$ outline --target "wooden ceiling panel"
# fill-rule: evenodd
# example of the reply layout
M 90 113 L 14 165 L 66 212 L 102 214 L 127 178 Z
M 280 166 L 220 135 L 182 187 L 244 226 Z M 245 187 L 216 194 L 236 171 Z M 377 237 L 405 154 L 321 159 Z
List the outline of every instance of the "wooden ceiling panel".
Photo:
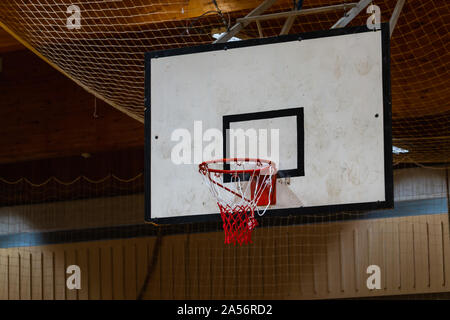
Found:
M 3 62 L 3 71 L 0 75 L 0 129 L 0 163 L 8 163 L 56 157 L 61 157 L 116 150 L 144 145 L 144 129 L 142 124 L 94 97 L 42 61 L 31 52 L 20 51 L 13 53 L 2 54 Z
M 21 50 L 25 49 L 17 40 L 4 30 L 0 27 L 0 53 Z

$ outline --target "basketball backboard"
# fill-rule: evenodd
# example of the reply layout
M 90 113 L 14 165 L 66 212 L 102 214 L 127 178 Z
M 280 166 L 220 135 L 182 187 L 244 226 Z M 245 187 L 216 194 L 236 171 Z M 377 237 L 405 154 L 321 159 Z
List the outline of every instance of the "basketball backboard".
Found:
M 389 64 L 389 27 L 383 24 L 381 30 L 371 31 L 364 26 L 253 40 L 240 41 L 153 52 L 146 54 L 146 220 L 161 223 L 170 223 L 213 220 L 220 219 L 217 206 L 198 172 L 198 164 L 206 160 L 236 156 L 255 156 L 272 160 L 278 165 L 277 202 L 267 210 L 266 215 L 289 215 L 388 208 L 393 206 L 390 75 Z

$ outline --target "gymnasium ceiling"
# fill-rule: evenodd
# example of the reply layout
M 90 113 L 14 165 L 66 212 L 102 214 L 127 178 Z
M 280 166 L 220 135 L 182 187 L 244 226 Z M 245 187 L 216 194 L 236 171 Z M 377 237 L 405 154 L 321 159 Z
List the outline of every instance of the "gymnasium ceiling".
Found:
M 81 86 L 135 119 L 142 121 L 144 88 L 143 83 L 143 54 L 148 51 L 179 47 L 213 42 L 212 34 L 225 30 L 227 24 L 233 26 L 237 18 L 242 18 L 263 1 L 257 0 L 216 0 L 217 6 L 210 0 L 183 0 L 163 1 L 139 0 L 111 1 L 104 5 L 92 0 L 79 1 L 85 25 L 80 31 L 68 33 L 65 27 L 54 23 L 67 20 L 66 8 L 70 1 L 60 1 L 57 6 L 53 0 L 42 0 L 37 4 L 29 5 L 17 0 L 0 3 L 0 23 L 29 47 Z M 446 0 L 430 0 L 426 1 L 407 1 L 401 14 L 391 40 L 391 62 L 394 145 L 410 151 L 406 154 L 394 156 L 395 162 L 450 162 L 450 81 L 448 76 L 450 61 L 448 46 L 450 18 L 450 2 Z M 289 33 L 328 29 L 345 13 L 341 11 L 297 17 Z M 261 21 L 263 37 L 279 35 L 286 19 Z M 0 34 L 0 53 L 21 49 L 21 45 L 3 30 Z M 379 0 L 373 2 L 381 7 L 382 22 L 388 22 L 396 4 L 396 0 Z M 304 0 L 303 9 L 345 3 L 351 1 L 337 0 Z M 292 10 L 292 0 L 279 0 L 263 14 Z M 259 34 L 256 24 L 252 23 L 239 34 L 239 38 L 258 38 Z M 363 10 L 349 25 L 364 25 L 368 16 Z
M 3 65 L 0 76 L 0 178 L 8 176 L 10 170 L 3 170 L 2 164 L 75 156 L 79 157 L 86 152 L 92 155 L 104 152 L 142 147 L 144 143 L 144 132 L 143 125 L 91 95 L 66 77 L 51 67 L 31 52 L 24 50 L 0 53 Z
M 0 28 L 0 54 L 2 53 L 20 50 L 24 50 L 25 48 L 24 46 L 20 44 L 17 40 L 3 29 Z

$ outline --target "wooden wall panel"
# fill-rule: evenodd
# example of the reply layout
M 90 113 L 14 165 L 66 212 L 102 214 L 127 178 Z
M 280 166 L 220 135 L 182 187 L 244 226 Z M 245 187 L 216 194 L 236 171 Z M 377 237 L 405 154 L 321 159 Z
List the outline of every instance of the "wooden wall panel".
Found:
M 8 256 L 8 293 L 9 299 L 13 300 L 17 300 L 21 299 L 20 292 L 20 252 L 17 250 L 11 251 L 10 249 L 7 254 Z
M 414 258 L 416 278 L 415 284 L 418 290 L 428 289 L 430 287 L 429 252 L 428 248 L 429 242 L 429 237 L 427 233 L 427 223 L 426 221 L 423 223 L 415 223 L 411 226 L 413 226 L 414 241 Z
M 401 285 L 400 280 L 400 259 L 399 240 L 398 227 L 397 229 L 398 224 L 392 224 L 386 223 L 384 226 L 384 231 L 385 231 L 383 239 L 384 243 L 384 255 L 385 259 L 384 263 L 384 267 L 386 271 L 386 276 L 384 277 L 383 286 L 384 290 L 387 290 L 389 284 L 392 289 L 400 289 Z
M 216 234 L 209 234 L 210 237 L 207 238 L 210 244 L 211 251 L 209 259 L 205 259 L 205 262 L 210 261 L 211 278 L 210 279 L 211 289 L 211 299 L 224 299 L 224 279 L 223 275 L 224 271 L 223 258 L 223 250 L 213 245 L 222 239 L 223 240 L 223 235 Z M 250 261 L 250 266 L 252 263 Z M 251 281 L 251 279 L 248 280 Z
M 289 284 L 290 280 L 289 267 L 289 234 L 288 236 L 289 229 L 285 227 L 278 227 L 275 231 L 273 240 L 272 241 L 272 249 L 276 254 L 272 254 L 274 258 L 274 271 L 273 271 L 276 276 L 276 285 L 273 291 L 273 296 L 276 298 L 283 297 L 286 292 L 288 292 Z
M 101 249 L 96 246 L 92 246 L 92 247 L 88 249 L 88 273 L 89 281 L 88 285 L 89 291 L 89 299 L 96 300 L 102 299 L 102 295 L 101 288 L 102 285 L 101 280 L 102 280 L 100 272 L 101 265 L 100 260 L 100 251 Z
M 125 246 L 125 298 L 133 300 L 137 298 L 137 281 L 136 264 L 137 266 L 136 257 L 136 244 L 137 243 L 133 242 Z
M 412 224 L 407 221 L 402 221 L 399 223 L 400 249 L 400 264 L 401 286 L 400 290 L 406 293 L 415 290 L 415 273 L 414 248 L 414 242 L 413 229 Z
M 59 246 L 54 252 L 54 258 L 55 290 L 55 300 L 67 300 L 66 273 L 66 266 L 67 268 L 66 259 L 66 255 L 68 250 L 70 250 L 70 244 L 67 248 L 63 246 Z
M 151 284 L 147 287 L 145 298 L 148 299 L 156 299 L 160 297 L 161 297 L 161 290 L 162 286 L 161 281 L 161 275 L 163 271 L 161 264 L 162 259 L 161 258 L 157 258 L 157 260 L 153 262 L 156 264 L 153 267 L 153 271 L 149 280 Z M 156 243 L 156 239 L 152 239 L 151 252 L 148 252 L 152 260 L 153 258 L 153 250 L 155 250 Z M 160 257 L 160 251 L 157 256 Z
M 425 293 L 450 292 L 450 256 L 448 214 L 372 220 L 365 220 L 285 227 L 260 228 L 255 231 L 253 244 L 248 246 L 224 246 L 222 232 L 172 235 L 163 237 L 156 262 L 147 289 L 144 293 L 144 299 L 226 299 L 236 298 L 303 299 L 343 298 Z M 0 299 L 136 299 L 144 283 L 152 259 L 156 241 L 154 237 L 138 238 L 29 247 L 0 249 Z M 66 286 L 66 267 L 71 264 L 79 264 L 82 272 L 82 290 L 68 290 Z M 382 290 L 368 290 L 366 286 L 366 268 L 372 264 L 380 265 Z
M 186 255 L 186 235 L 176 235 L 170 239 L 171 244 L 172 264 L 172 299 L 186 299 L 186 284 L 188 280 L 187 274 Z
M 25 250 L 20 250 L 19 257 L 20 263 L 19 276 L 20 286 L 19 284 L 20 295 L 20 299 L 25 300 L 31 300 L 31 253 Z
M 113 288 L 112 284 L 113 278 L 113 270 L 114 266 L 112 262 L 113 261 L 112 254 L 112 247 L 108 246 L 101 246 L 99 254 L 100 268 L 99 266 L 101 281 L 101 299 L 109 300 L 113 300 Z
M 300 270 L 301 271 L 300 284 L 302 295 L 309 296 L 313 296 L 316 291 L 315 275 L 312 244 L 313 240 L 310 226 L 306 226 L 302 232 L 301 237 L 300 249 L 300 253 L 302 256 L 302 262 Z
M 0 300 L 5 300 L 9 299 L 9 289 L 8 291 L 9 283 L 8 279 L 9 275 L 9 269 L 8 271 L 9 265 L 9 255 L 5 252 L 1 252 L 0 255 Z
M 124 288 L 125 290 L 125 285 L 124 281 L 125 273 L 124 263 L 123 246 L 119 245 L 111 246 L 111 262 L 113 266 L 111 283 L 112 285 L 112 299 L 123 300 L 125 299 Z
M 264 296 L 264 285 L 265 285 L 263 281 L 264 277 L 263 268 L 263 253 L 264 249 L 263 246 L 257 246 L 253 245 L 249 247 L 250 249 L 250 288 L 249 295 L 257 299 L 262 299 Z M 254 243 L 259 243 L 264 241 L 264 236 L 265 230 L 258 230 L 258 232 L 255 231 L 252 236 Z M 220 252 L 218 249 L 218 255 Z
M 353 229 L 348 230 L 340 231 L 340 249 L 342 265 L 342 290 L 345 292 L 354 292 L 356 288 L 356 280 L 355 275 L 357 274 L 355 268 L 355 252 L 353 247 L 354 243 L 353 236 Z
M 90 297 L 89 294 L 90 293 L 89 286 L 90 281 L 89 280 L 91 276 L 88 272 L 82 272 L 88 270 L 89 264 L 89 253 L 87 248 L 85 247 L 80 247 L 82 248 L 75 247 L 77 262 L 78 265 L 82 271 L 81 285 L 81 289 L 78 292 L 78 299 L 83 300 L 89 300 Z M 122 257 L 121 256 L 122 260 L 120 261 L 124 261 Z M 119 246 L 116 247 L 120 248 Z M 123 288 L 122 291 L 123 293 Z
M 326 239 L 326 253 L 327 275 L 327 285 L 329 293 L 334 292 L 340 292 L 343 290 L 342 277 L 341 253 L 340 252 L 341 248 L 340 237 L 340 229 L 339 225 L 331 225 L 330 227 L 325 229 L 324 231 L 327 236 Z
M 288 232 L 286 237 L 289 244 L 288 248 L 288 252 L 289 266 L 288 264 L 289 278 L 290 280 L 288 288 L 289 294 L 289 298 L 293 298 L 297 296 L 301 296 L 302 292 L 301 291 L 301 282 L 300 278 L 301 274 L 300 266 L 302 265 L 302 256 L 295 253 L 300 250 L 301 238 L 293 236 L 292 232 Z
M 165 238 L 162 242 L 161 249 L 161 253 L 159 257 L 160 261 L 160 297 L 163 299 L 173 299 L 174 293 L 174 258 L 173 247 L 171 243 L 170 239 Z
M 430 282 L 430 288 L 438 287 L 444 284 L 444 274 L 445 276 L 442 252 L 442 240 L 441 225 L 440 221 L 435 218 L 437 217 L 433 217 L 430 219 L 430 223 L 427 223 L 428 235 L 429 264 L 430 268 L 429 276 Z
M 43 300 L 51 300 L 55 299 L 55 276 L 54 269 L 55 271 L 54 258 L 54 253 L 50 248 L 42 247 L 43 265 Z
M 31 290 L 31 300 L 43 300 L 43 253 L 40 251 L 35 252 L 34 250 L 30 252 L 31 260 L 30 268 L 31 272 L 30 278 L 31 284 L 30 286 Z
M 186 280 L 186 298 L 188 299 L 191 297 L 198 297 L 200 294 L 200 285 L 199 283 L 202 276 L 199 272 L 199 265 L 203 262 L 201 257 L 199 256 L 199 252 L 201 248 L 198 243 L 194 244 L 189 234 L 187 238 L 185 245 L 186 255 L 186 273 L 188 276 Z
M 313 295 L 319 295 L 326 294 L 327 290 L 326 275 L 326 270 L 327 266 L 324 260 L 324 255 L 326 244 L 323 240 L 322 235 L 320 231 L 322 226 L 317 226 L 313 225 L 310 232 L 310 245 L 312 266 L 313 276 L 312 274 L 313 286 Z M 345 274 L 347 268 L 343 267 L 342 269 L 342 273 Z
M 443 246 L 442 254 L 442 258 L 444 262 L 445 266 L 444 281 L 442 287 L 448 287 L 450 284 L 449 280 L 450 272 L 450 254 L 448 254 L 450 251 L 450 236 L 448 219 L 446 222 L 445 218 L 441 221 L 442 239 L 442 248 Z

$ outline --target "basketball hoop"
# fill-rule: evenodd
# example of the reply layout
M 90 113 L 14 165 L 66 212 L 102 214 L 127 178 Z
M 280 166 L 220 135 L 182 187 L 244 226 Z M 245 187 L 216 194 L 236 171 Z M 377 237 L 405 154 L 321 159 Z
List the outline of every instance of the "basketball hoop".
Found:
M 199 171 L 204 178 L 205 183 L 209 186 L 211 193 L 215 197 L 220 210 L 225 234 L 225 244 L 236 243 L 242 244 L 251 243 L 251 233 L 258 223 L 254 216 L 255 209 L 259 216 L 263 215 L 269 206 L 275 204 L 276 198 L 276 168 L 274 163 L 269 160 L 244 158 L 233 158 L 231 159 L 225 159 L 205 161 L 199 165 Z M 258 210 L 258 206 L 265 206 L 262 210 Z

